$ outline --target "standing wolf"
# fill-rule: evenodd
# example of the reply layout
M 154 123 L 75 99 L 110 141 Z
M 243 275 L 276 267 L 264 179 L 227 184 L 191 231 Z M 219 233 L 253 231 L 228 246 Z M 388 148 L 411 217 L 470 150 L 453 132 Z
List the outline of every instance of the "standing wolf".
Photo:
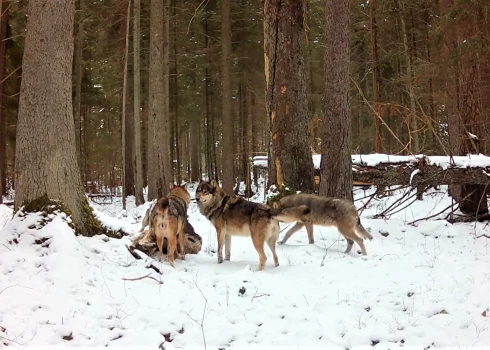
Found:
M 201 181 L 196 191 L 196 200 L 201 214 L 211 221 L 217 232 L 218 250 L 218 264 L 223 262 L 222 248 L 224 242 L 225 248 L 225 260 L 230 260 L 231 252 L 231 236 L 251 236 L 255 248 L 259 256 L 259 264 L 257 270 L 263 270 L 267 259 L 264 250 L 264 243 L 267 243 L 273 255 L 275 267 L 280 265 L 276 253 L 276 244 L 279 234 L 279 221 L 288 222 L 293 222 L 298 221 L 301 217 L 309 212 L 309 208 L 305 207 L 289 208 L 285 210 L 279 209 L 274 209 L 266 205 L 249 201 L 239 197 L 232 197 L 226 194 L 213 179 L 211 182 Z
M 349 253 L 355 241 L 361 249 L 363 255 L 367 255 L 363 239 L 365 238 L 372 240 L 372 236 L 362 225 L 356 208 L 353 203 L 347 200 L 335 198 L 318 196 L 319 195 L 301 193 L 285 196 L 273 205 L 282 209 L 301 206 L 305 205 L 310 208 L 310 212 L 302 216 L 294 226 L 288 231 L 283 239 L 279 244 L 283 244 L 296 232 L 305 226 L 307 231 L 309 243 L 314 244 L 313 229 L 313 225 L 326 226 L 335 226 L 347 241 L 347 247 L 344 253 Z

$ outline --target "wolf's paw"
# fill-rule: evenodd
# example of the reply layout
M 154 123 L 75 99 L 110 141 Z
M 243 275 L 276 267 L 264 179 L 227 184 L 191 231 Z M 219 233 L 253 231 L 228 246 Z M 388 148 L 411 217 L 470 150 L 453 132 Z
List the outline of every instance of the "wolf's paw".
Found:
M 223 262 L 223 258 L 218 256 L 218 260 L 217 258 L 218 264 L 224 263 Z
M 230 256 L 226 256 L 224 260 L 226 261 L 230 261 Z
M 281 245 L 285 244 L 285 242 L 284 241 L 280 241 L 276 244 Z

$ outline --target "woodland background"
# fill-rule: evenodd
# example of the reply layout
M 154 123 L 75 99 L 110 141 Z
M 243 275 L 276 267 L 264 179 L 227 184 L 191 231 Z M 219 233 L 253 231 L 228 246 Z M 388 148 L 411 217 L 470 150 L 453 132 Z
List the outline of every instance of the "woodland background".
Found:
M 77 148 L 82 179 L 86 192 L 113 191 L 122 184 L 127 195 L 137 194 L 134 190 L 147 185 L 148 171 L 154 171 L 148 161 L 149 143 L 168 143 L 173 169 L 165 169 L 175 181 L 197 181 L 204 174 L 222 180 L 223 150 L 232 151 L 234 182 L 246 180 L 251 171 L 250 156 L 268 154 L 271 135 L 270 120 L 266 110 L 266 81 L 264 70 L 264 1 L 231 0 L 229 12 L 216 0 L 162 2 L 162 8 L 151 8 L 158 2 L 147 0 L 107 0 L 98 2 L 76 1 L 73 73 L 73 108 Z M 488 132 L 490 104 L 490 2 L 483 0 L 451 1 L 353 0 L 349 11 L 350 75 L 349 115 L 351 126 L 350 153 L 371 153 L 444 155 L 474 153 L 489 153 Z M 13 188 L 17 121 L 28 0 L 2 0 L 0 39 L 0 179 L 3 195 Z M 313 154 L 321 151 L 325 88 L 324 80 L 325 36 L 325 0 L 300 1 L 303 11 L 301 55 L 305 62 L 308 110 L 308 134 L 304 138 Z M 157 69 L 168 76 L 168 89 L 152 99 L 148 89 L 155 75 L 150 74 L 150 19 L 152 15 L 161 17 L 165 32 L 162 42 L 169 49 Z M 153 100 L 168 106 L 170 122 L 168 130 L 152 135 L 150 107 Z M 223 50 L 228 50 L 230 72 L 224 71 Z M 136 173 L 140 166 L 143 183 L 138 185 Z M 231 38 L 222 29 L 228 22 L 231 27 Z M 140 6 L 139 25 L 134 15 Z

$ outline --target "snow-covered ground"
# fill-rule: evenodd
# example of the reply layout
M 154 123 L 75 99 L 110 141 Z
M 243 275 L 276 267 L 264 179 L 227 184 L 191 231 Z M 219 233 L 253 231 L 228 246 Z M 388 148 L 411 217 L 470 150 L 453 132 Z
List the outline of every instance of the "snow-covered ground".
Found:
M 357 254 L 357 245 L 350 255 L 343 254 L 346 244 L 335 229 L 315 228 L 316 245 L 308 245 L 305 231 L 297 232 L 284 246 L 277 246 L 281 266 L 275 268 L 270 257 L 263 272 L 255 272 L 258 257 L 249 238 L 233 237 L 232 261 L 217 265 L 216 255 L 205 248 L 215 249 L 215 231 L 193 204 L 189 210 L 190 221 L 203 240 L 203 250 L 197 255 L 187 255 L 187 261 L 176 260 L 176 270 L 161 262 L 163 275 L 147 268 L 144 261 L 135 259 L 127 252 L 128 236 L 118 241 L 104 236 L 89 238 L 74 236 L 62 215 L 44 218 L 36 214 L 11 219 L 12 210 L 0 204 L 0 258 L 0 347 L 33 349 L 39 347 L 50 349 L 72 346 L 91 348 L 108 346 L 129 349 L 251 349 L 308 349 L 407 348 L 490 347 L 490 266 L 489 241 L 486 237 L 475 238 L 490 230 L 482 223 L 452 225 L 442 220 L 420 221 L 414 226 L 406 223 L 440 212 L 452 202 L 443 187 L 387 219 L 368 219 L 387 209 L 402 193 L 383 199 L 373 199 L 362 213 L 364 226 L 371 230 L 375 240 L 366 242 L 368 257 Z M 149 204 L 136 208 L 130 197 L 127 213 L 123 213 L 119 199 L 107 205 L 93 205 L 99 218 L 109 226 L 135 232 L 140 227 L 140 217 Z M 368 194 L 358 190 L 356 199 Z M 360 207 L 369 199 L 355 202 Z M 282 237 L 289 226 L 283 225 Z M 149 275 L 154 278 L 132 279 Z

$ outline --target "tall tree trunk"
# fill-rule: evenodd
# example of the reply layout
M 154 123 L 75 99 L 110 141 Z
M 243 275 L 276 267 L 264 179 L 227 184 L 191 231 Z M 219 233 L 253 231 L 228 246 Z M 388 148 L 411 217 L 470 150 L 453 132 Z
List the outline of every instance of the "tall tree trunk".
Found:
M 141 0 L 134 0 L 134 14 L 133 39 L 134 82 L 133 80 L 134 88 L 134 125 L 135 147 L 133 156 L 135 166 L 134 170 L 135 178 L 135 193 L 136 205 L 140 205 L 144 203 L 143 188 L 142 156 L 142 149 L 140 111 L 140 92 L 141 88 L 140 73 L 140 24 L 140 18 Z
M 19 104 L 15 173 L 16 181 L 16 193 L 14 205 L 16 210 L 23 206 L 26 211 L 39 211 L 48 198 L 63 202 L 71 213 L 73 223 L 76 231 L 84 235 L 94 235 L 101 228 L 85 198 L 76 155 L 75 135 L 72 104 L 72 67 L 74 48 L 74 39 L 73 35 L 75 8 L 75 1 L 53 0 L 29 0 L 28 7 L 25 42 L 22 68 L 23 72 Z
M 406 68 L 406 75 L 409 98 L 409 102 L 411 116 L 410 117 L 411 131 L 410 136 L 413 140 L 411 150 L 413 153 L 418 154 L 420 150 L 418 124 L 416 112 L 415 92 L 413 78 L 412 59 L 409 48 L 408 43 L 408 38 L 406 24 L 404 18 L 404 6 L 402 1 L 396 0 L 396 4 L 398 8 L 400 23 L 402 34 Z
M 253 115 L 256 108 L 255 97 L 253 93 L 249 89 L 250 95 L 250 110 L 249 108 L 250 113 L 249 115 L 251 127 L 252 142 L 251 153 L 252 157 L 256 156 L 260 149 L 258 146 L 258 139 L 259 137 L 257 127 L 258 120 L 257 116 L 258 114 Z M 257 191 L 258 189 L 258 171 L 256 167 L 253 167 L 253 181 Z
M 82 66 L 83 62 L 84 34 L 84 17 L 83 0 L 78 0 L 79 12 L 77 33 L 75 47 L 74 72 L 75 70 L 75 86 L 74 109 L 75 137 L 76 143 L 77 159 L 80 166 L 81 164 L 81 137 L 80 133 L 81 129 L 81 103 L 83 67 Z
M 331 0 L 326 2 L 324 71 L 325 77 L 324 104 L 324 116 L 322 146 L 321 179 L 319 191 L 320 195 L 353 200 L 352 187 L 352 163 L 350 147 L 351 127 L 351 120 L 349 112 L 349 105 L 350 91 L 349 86 L 350 48 L 349 44 L 350 22 L 350 12 L 351 0 Z
M 381 130 L 381 122 L 378 116 L 381 116 L 380 85 L 381 85 L 380 78 L 380 74 L 378 58 L 377 28 L 376 19 L 376 0 L 371 0 L 369 3 L 369 7 L 371 26 L 371 37 L 372 59 L 372 68 L 373 90 L 373 100 L 374 110 L 376 115 L 374 115 L 374 126 L 375 130 L 374 141 L 374 149 L 376 153 L 383 153 L 383 148 Z
M 127 156 L 126 139 L 127 139 L 126 132 L 126 115 L 127 93 L 128 68 L 129 48 L 129 40 L 130 18 L 131 0 L 128 0 L 127 3 L 128 3 L 127 8 L 125 15 L 126 19 L 125 35 L 125 39 L 123 77 L 122 102 L 121 131 L 122 147 L 121 145 L 122 161 L 122 199 L 123 209 L 126 210 L 126 199 L 127 195 L 126 180 L 126 160 Z M 124 18 L 124 11 L 123 13 L 120 19 Z
M 453 154 L 459 154 L 463 155 L 480 153 L 484 148 L 482 141 L 484 123 L 481 102 L 481 94 L 479 78 L 480 72 L 480 57 L 469 44 L 479 33 L 478 23 L 483 20 L 477 14 L 469 14 L 471 11 L 466 3 L 458 2 L 451 0 L 439 0 L 439 8 L 442 16 L 451 16 L 451 26 L 445 34 L 445 51 L 458 57 L 457 65 L 454 69 L 456 73 L 456 95 L 459 115 L 455 113 L 449 113 L 448 120 L 449 137 Z M 460 209 L 463 213 L 474 215 L 488 213 L 487 196 L 485 192 L 485 186 L 473 185 L 463 185 L 450 187 L 451 194 L 460 204 Z
M 148 187 L 148 161 L 149 119 L 149 68 L 149 39 L 141 42 L 145 44 L 140 48 L 140 52 L 142 52 L 142 60 L 140 64 L 141 70 L 141 90 L 140 94 L 141 98 L 140 110 L 141 128 L 141 137 L 142 141 L 141 143 L 143 188 Z M 142 38 L 144 37 L 142 33 Z
M 214 4 L 214 0 L 207 6 L 203 23 L 204 29 L 204 45 L 206 52 L 205 77 L 205 117 L 206 127 L 205 131 L 206 135 L 206 161 L 207 167 L 206 172 L 209 179 L 215 178 L 216 170 L 216 165 L 214 129 L 214 115 L 213 111 L 212 84 L 212 76 L 211 72 L 212 64 L 211 44 L 209 39 L 211 34 L 209 19 L 211 8 Z
M 175 177 L 178 184 L 182 183 L 181 171 L 181 167 L 179 133 L 179 99 L 178 70 L 178 58 L 177 35 L 178 26 L 177 25 L 177 0 L 173 0 L 173 54 L 174 58 L 173 65 L 173 74 L 172 78 L 174 89 L 174 101 L 173 105 L 174 109 L 173 114 L 173 137 L 175 141 L 173 149 L 174 149 L 174 158 L 171 159 L 173 165 L 175 163 Z
M 252 94 L 249 86 L 246 83 L 244 94 L 244 100 L 246 109 L 246 113 L 244 116 L 244 156 L 243 165 L 245 173 L 245 186 L 246 184 L 245 194 L 246 198 L 250 198 L 252 196 L 251 181 L 251 175 L 250 160 L 249 160 L 251 153 L 251 124 L 253 120 L 253 112 Z
M 229 194 L 233 193 L 234 181 L 233 128 L 232 100 L 231 95 L 231 56 L 232 52 L 231 39 L 231 17 L 230 0 L 221 0 L 221 41 L 222 45 L 221 49 L 221 83 L 222 105 L 222 133 L 223 137 L 222 150 L 222 167 L 223 175 L 222 186 L 224 191 Z
M 168 38 L 169 20 L 169 0 L 151 0 L 150 23 L 150 39 L 149 92 L 150 96 L 149 117 L 149 144 L 150 156 L 148 164 L 149 185 L 148 186 L 148 200 L 162 197 L 166 195 L 169 189 L 167 184 L 172 181 L 170 156 L 169 107 L 168 101 L 169 85 L 169 42 Z
M 194 141 L 190 143 L 190 181 L 195 182 L 199 181 L 199 118 L 197 118 L 198 113 L 195 113 L 197 101 L 194 101 L 189 107 L 190 112 L 189 115 L 189 129 L 190 137 Z M 197 71 L 198 67 L 196 65 L 190 73 L 191 82 L 190 87 L 190 91 L 196 96 L 198 95 L 197 80 Z
M 430 31 L 433 25 L 432 20 L 434 17 L 428 6 L 424 11 L 424 24 L 425 43 L 426 61 L 431 65 L 433 64 L 432 60 L 431 47 L 431 42 Z M 429 123 L 432 123 L 432 121 L 436 120 L 436 109 L 434 96 L 435 96 L 433 77 L 432 73 L 427 79 L 429 91 L 429 115 L 430 119 Z M 430 143 L 431 149 L 433 153 L 438 154 L 442 153 L 441 146 L 437 143 L 437 139 L 436 135 L 432 132 L 430 132 L 428 138 L 433 141 Z
M 6 162 L 7 158 L 6 145 L 6 119 L 5 106 L 3 97 L 4 89 L 6 55 L 6 44 L 8 15 L 9 11 L 8 12 L 9 0 L 1 0 L 0 5 L 0 14 L 1 12 L 0 21 L 0 203 L 1 205 L 3 196 L 6 192 Z
M 264 0 L 264 35 L 265 57 L 266 93 L 266 108 L 272 131 L 272 159 L 276 167 L 277 185 L 307 192 L 313 192 L 313 167 L 312 156 L 309 145 L 308 128 L 308 114 L 307 81 L 308 74 L 304 63 L 305 41 L 305 0 Z
M 484 127 L 479 80 L 480 69 L 480 65 L 478 57 L 469 53 L 463 53 L 460 65 L 461 72 L 458 83 L 459 89 L 459 109 L 462 125 L 460 138 L 462 139 L 460 151 L 462 155 L 481 153 L 485 148 L 482 140 Z M 464 213 L 471 214 L 471 215 L 488 213 L 488 206 L 486 190 L 486 186 L 476 185 L 462 185 L 461 194 L 460 210 Z M 476 34 L 476 23 L 471 20 L 463 24 L 466 28 L 463 29 L 463 33 L 469 38 Z

